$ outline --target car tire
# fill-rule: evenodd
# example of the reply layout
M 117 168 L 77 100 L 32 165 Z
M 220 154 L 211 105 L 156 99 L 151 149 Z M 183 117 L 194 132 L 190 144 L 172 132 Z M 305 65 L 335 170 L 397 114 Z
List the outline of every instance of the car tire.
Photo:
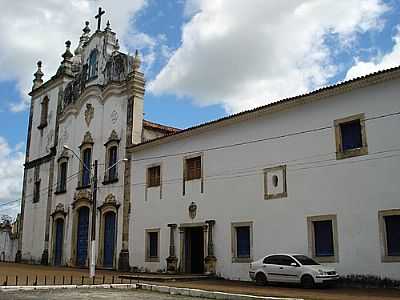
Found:
M 314 288 L 315 284 L 313 277 L 309 275 L 304 275 L 301 279 L 301 283 L 303 288 L 309 289 Z
M 267 283 L 267 279 L 264 273 L 260 272 L 256 274 L 255 279 L 256 285 L 261 286 L 265 286 Z

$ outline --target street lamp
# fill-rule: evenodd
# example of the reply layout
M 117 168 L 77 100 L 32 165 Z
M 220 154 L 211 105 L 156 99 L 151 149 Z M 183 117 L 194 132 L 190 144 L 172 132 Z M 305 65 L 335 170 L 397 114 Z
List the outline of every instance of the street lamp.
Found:
M 63 145 L 64 149 L 72 152 L 78 159 L 83 167 L 88 171 L 90 175 L 92 175 L 91 179 L 92 199 L 92 217 L 91 240 L 91 248 L 90 265 L 89 272 L 92 279 L 95 275 L 95 261 L 96 239 L 96 211 L 97 205 L 96 201 L 97 197 L 97 180 L 98 162 L 99 161 L 95 160 L 94 165 L 94 172 L 95 173 L 91 174 L 91 168 L 85 164 L 77 154 L 67 145 Z M 117 162 L 105 169 L 105 173 L 106 172 L 117 165 L 122 161 L 126 162 L 129 160 L 126 158 L 124 158 L 117 161 Z

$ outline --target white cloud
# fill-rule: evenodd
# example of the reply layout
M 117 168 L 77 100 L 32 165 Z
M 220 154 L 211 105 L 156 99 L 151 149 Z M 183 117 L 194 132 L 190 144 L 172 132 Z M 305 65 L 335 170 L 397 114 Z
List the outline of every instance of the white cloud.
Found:
M 6 139 L 0 136 L 0 215 L 7 214 L 14 216 L 19 212 L 19 208 L 20 202 L 13 202 L 6 206 L 2 205 L 3 203 L 7 203 L 21 198 L 23 172 L 24 154 L 22 151 L 23 144 L 19 143 L 15 147 L 11 147 L 8 143 Z
M 102 0 L 98 1 L 88 0 L 42 0 L 38 1 L 26 0 L 11 1 L 7 0 L 0 0 L 0 7 L 2 7 L 2 14 L 0 20 L 0 41 L 0 80 L 15 80 L 21 93 L 21 102 L 12 104 L 10 109 L 15 112 L 23 110 L 28 104 L 28 98 L 26 94 L 30 91 L 32 86 L 33 74 L 36 70 L 36 61 L 42 60 L 45 79 L 49 79 L 56 71 L 61 60 L 61 55 L 65 50 L 65 40 L 71 40 L 73 50 L 77 45 L 85 21 L 89 19 L 92 32 L 96 29 L 97 23 L 93 16 L 97 14 L 97 6 L 102 6 L 106 13 L 103 17 L 103 27 L 109 18 L 112 29 L 116 32 L 123 46 L 125 38 L 129 35 L 132 26 L 131 19 L 134 14 L 146 5 L 146 0 Z
M 355 59 L 355 63 L 347 72 L 346 76 L 346 80 L 354 78 L 371 73 L 381 70 L 398 66 L 400 63 L 400 25 L 396 29 L 396 33 L 393 38 L 394 42 L 394 46 L 390 52 L 384 55 L 381 54 L 373 58 L 369 61 L 363 61 L 358 58 Z
M 337 72 L 336 67 L 332 62 L 332 52 L 338 49 L 329 48 L 325 42 L 326 35 L 331 34 L 337 38 L 337 48 L 347 47 L 356 39 L 358 34 L 370 30 L 382 28 L 381 15 L 388 9 L 381 0 L 312 0 L 306 1 L 296 0 L 273 1 L 253 0 L 250 6 L 248 1 L 236 0 L 189 0 L 186 7 L 186 14 L 194 16 L 183 26 L 182 45 L 173 54 L 168 63 L 150 84 L 150 89 L 154 94 L 171 93 L 181 96 L 191 96 L 198 105 L 222 104 L 229 113 L 264 104 L 280 98 L 305 92 L 323 84 Z

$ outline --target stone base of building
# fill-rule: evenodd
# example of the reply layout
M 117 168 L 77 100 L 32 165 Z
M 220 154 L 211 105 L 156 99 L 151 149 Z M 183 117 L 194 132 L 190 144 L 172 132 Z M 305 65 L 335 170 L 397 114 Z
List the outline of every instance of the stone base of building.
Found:
M 205 261 L 205 273 L 208 274 L 215 274 L 216 272 L 216 266 L 217 258 L 214 256 L 207 256 L 204 261 Z
M 178 261 L 177 257 L 173 256 L 170 256 L 166 259 L 167 263 L 167 272 L 170 273 L 177 273 L 178 269 Z
M 41 261 L 41 265 L 48 265 L 49 256 L 48 253 L 48 249 L 44 249 L 42 254 Z
M 127 272 L 131 271 L 130 270 L 129 259 L 129 251 L 127 250 L 121 250 L 120 255 L 119 253 L 118 266 L 118 271 Z

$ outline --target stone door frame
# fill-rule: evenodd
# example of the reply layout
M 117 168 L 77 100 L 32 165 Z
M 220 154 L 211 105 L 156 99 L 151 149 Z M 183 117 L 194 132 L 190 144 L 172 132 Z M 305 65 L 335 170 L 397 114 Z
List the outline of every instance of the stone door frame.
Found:
M 186 242 L 185 238 L 186 234 L 186 229 L 191 228 L 197 227 L 201 227 L 203 230 L 203 244 L 204 253 L 203 258 L 204 258 L 207 257 L 208 251 L 207 253 L 208 235 L 208 226 L 206 222 L 199 222 L 197 223 L 183 223 L 179 225 L 180 241 L 179 249 L 180 257 L 179 272 L 184 273 L 186 273 L 186 255 L 185 246 Z M 205 271 L 206 269 L 206 265 L 203 259 L 204 269 Z

